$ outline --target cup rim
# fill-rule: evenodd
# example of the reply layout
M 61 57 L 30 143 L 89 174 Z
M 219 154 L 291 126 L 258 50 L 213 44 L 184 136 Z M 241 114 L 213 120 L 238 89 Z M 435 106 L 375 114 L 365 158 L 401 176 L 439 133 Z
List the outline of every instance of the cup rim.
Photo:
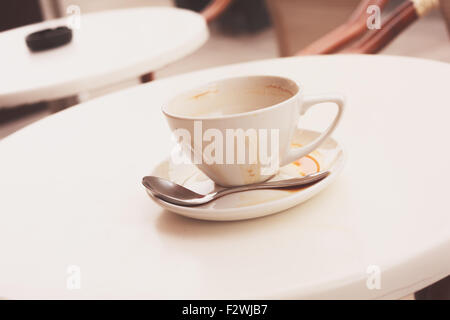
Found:
M 173 97 L 166 103 L 162 105 L 161 109 L 164 115 L 170 118 L 184 120 L 197 120 L 201 121 L 208 120 L 218 120 L 227 119 L 238 118 L 251 115 L 259 114 L 277 108 L 281 105 L 292 100 L 296 99 L 300 94 L 300 86 L 298 82 L 290 78 L 281 76 L 273 75 L 251 75 L 247 76 L 228 77 L 207 82 L 185 91 L 180 92 Z M 214 116 L 189 116 L 177 115 L 166 110 L 167 107 L 176 99 L 180 96 L 188 93 L 202 87 L 205 87 L 212 84 L 226 81 L 242 79 L 253 79 L 260 78 L 269 78 L 288 81 L 295 85 L 296 91 L 292 96 L 282 101 L 270 106 L 255 110 L 246 112 L 235 113 L 226 115 Z

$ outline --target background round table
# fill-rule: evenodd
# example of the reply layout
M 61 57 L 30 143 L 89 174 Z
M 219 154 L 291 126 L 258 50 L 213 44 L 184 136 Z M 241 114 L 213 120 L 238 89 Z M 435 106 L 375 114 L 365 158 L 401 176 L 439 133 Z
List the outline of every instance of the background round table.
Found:
M 77 94 L 84 91 L 100 88 L 152 72 L 191 53 L 200 47 L 208 39 L 208 30 L 205 20 L 200 14 L 187 10 L 164 7 L 142 7 L 127 9 L 106 11 L 81 15 L 79 29 L 73 28 L 73 40 L 67 45 L 54 49 L 36 53 L 32 53 L 26 45 L 25 39 L 28 34 L 42 29 L 68 24 L 68 18 L 47 21 L 26 26 L 0 33 L 0 68 L 2 75 L 0 79 L 0 107 L 4 107 L 55 99 Z
M 161 80 L 99 98 L 53 115 L 19 131 L 0 142 L 0 297 L 11 298 L 358 298 L 401 298 L 450 274 L 450 203 L 448 199 L 448 182 L 450 178 L 448 83 L 450 68 L 448 64 L 416 59 L 384 56 L 345 55 L 278 59 L 222 67 Z M 301 82 L 306 93 L 335 91 L 347 94 L 348 102 L 343 119 L 334 136 L 346 148 L 348 160 L 342 175 L 328 188 L 307 202 L 281 213 L 263 218 L 237 222 L 207 222 L 188 219 L 163 210 L 150 200 L 141 184 L 141 178 L 169 154 L 171 146 L 169 130 L 160 110 L 161 105 L 177 92 L 213 79 L 246 74 L 273 74 L 291 77 Z M 306 117 L 305 126 L 318 128 L 326 123 L 330 106 L 323 106 Z M 66 283 L 71 276 L 71 265 L 79 269 L 81 288 L 69 290 Z M 368 286 L 375 276 L 379 276 L 379 288 Z

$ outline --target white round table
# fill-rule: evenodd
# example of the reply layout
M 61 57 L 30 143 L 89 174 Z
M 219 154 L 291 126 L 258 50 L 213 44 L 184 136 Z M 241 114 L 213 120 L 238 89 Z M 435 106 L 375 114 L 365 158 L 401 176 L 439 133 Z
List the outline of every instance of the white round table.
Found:
M 0 141 L 0 298 L 235 298 L 401 298 L 450 274 L 450 203 L 447 198 L 450 175 L 448 84 L 450 65 L 426 60 L 384 56 L 362 56 L 350 55 L 278 59 L 228 66 L 179 76 L 154 82 L 93 100 L 39 121 Z M 140 179 L 169 154 L 171 147 L 168 127 L 160 110 L 161 105 L 176 92 L 216 78 L 246 74 L 273 74 L 291 77 L 302 82 L 306 93 L 333 91 L 345 93 L 348 98 L 347 112 L 334 135 L 346 148 L 348 161 L 342 175 L 328 188 L 310 200 L 285 212 L 259 219 L 228 223 L 191 220 L 163 210 L 147 197 Z M 327 107 L 320 108 L 305 120 L 308 127 L 322 126 Z M 81 287 L 67 286 L 74 276 Z
M 0 107 L 5 107 L 51 99 L 55 99 L 77 94 L 84 91 L 100 88 L 152 72 L 191 53 L 200 47 L 208 39 L 208 30 L 205 20 L 201 15 L 188 10 L 165 7 L 141 7 L 81 15 L 79 29 L 74 28 L 72 42 L 59 48 L 33 54 L 27 47 L 25 41 L 26 35 L 42 29 L 64 25 L 71 21 L 66 18 L 46 21 L 0 33 L 0 68 L 2 75 L 0 79 Z

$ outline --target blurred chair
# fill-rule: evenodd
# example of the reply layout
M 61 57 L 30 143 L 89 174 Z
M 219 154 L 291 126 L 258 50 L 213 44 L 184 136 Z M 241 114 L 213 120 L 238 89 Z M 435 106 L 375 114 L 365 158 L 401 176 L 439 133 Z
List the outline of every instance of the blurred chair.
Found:
M 388 0 L 363 0 L 356 9 L 348 20 L 337 28 L 300 51 L 299 55 L 312 54 L 323 54 L 340 52 L 347 53 L 376 53 L 380 51 L 402 32 L 414 22 L 424 16 L 429 12 L 439 7 L 439 0 L 405 0 L 386 16 L 381 23 L 381 28 L 371 30 L 366 26 L 369 16 L 366 11 L 373 5 L 383 9 L 390 1 Z
M 277 33 L 281 56 L 297 54 L 303 55 L 310 54 L 322 54 L 339 52 L 343 47 L 348 46 L 343 52 L 350 53 L 375 53 L 381 50 L 413 22 L 426 14 L 431 9 L 438 6 L 439 0 L 365 0 L 361 1 L 357 0 L 334 1 L 328 0 L 317 1 L 303 0 L 268 0 Z M 382 28 L 378 30 L 368 30 L 366 22 L 369 15 L 366 10 L 371 5 L 376 5 L 383 9 Z M 449 0 L 441 0 L 443 14 L 448 18 Z M 335 17 L 339 16 L 339 22 Z
M 353 10 L 358 4 L 360 0 L 267 0 L 267 4 L 269 9 L 277 37 L 279 51 L 281 56 L 291 56 L 317 39 L 321 37 L 331 30 L 337 27 L 348 18 Z
M 352 42 L 359 37 L 368 32 L 375 33 L 379 30 L 369 31 L 367 25 L 368 15 L 367 10 L 372 6 L 377 6 L 380 10 L 380 19 L 381 17 L 381 10 L 391 1 L 387 0 L 362 0 L 346 20 L 336 28 L 307 46 L 307 47 L 300 50 L 299 54 L 303 55 L 312 54 L 321 54 L 334 53 L 343 47 Z M 383 23 L 383 32 L 387 31 L 385 26 Z M 392 15 L 396 16 L 397 12 Z
M 441 10 L 446 22 L 448 30 L 449 30 L 450 33 L 450 1 L 448 0 L 441 0 L 440 2 Z

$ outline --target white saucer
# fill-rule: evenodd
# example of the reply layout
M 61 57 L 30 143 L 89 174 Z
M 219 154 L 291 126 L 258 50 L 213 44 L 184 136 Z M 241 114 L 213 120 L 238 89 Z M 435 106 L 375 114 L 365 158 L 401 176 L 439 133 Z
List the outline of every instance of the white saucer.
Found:
M 335 179 L 342 169 L 345 161 L 344 151 L 334 139 L 328 138 L 319 148 L 308 156 L 281 168 L 274 180 L 287 179 L 297 177 L 322 170 L 328 170 L 332 173 L 328 177 L 313 185 L 299 189 L 257 190 L 242 192 L 228 195 L 210 203 L 195 207 L 185 207 L 172 204 L 155 197 L 148 191 L 149 196 L 159 205 L 168 210 L 187 217 L 204 220 L 223 221 L 243 220 L 261 217 L 282 211 L 306 201 L 329 185 Z M 214 189 L 214 182 L 205 175 L 193 164 L 174 164 L 169 159 L 158 165 L 151 174 L 170 180 L 202 194 L 208 193 Z M 299 130 L 294 134 L 293 147 L 304 145 L 316 138 L 320 133 L 308 130 Z

